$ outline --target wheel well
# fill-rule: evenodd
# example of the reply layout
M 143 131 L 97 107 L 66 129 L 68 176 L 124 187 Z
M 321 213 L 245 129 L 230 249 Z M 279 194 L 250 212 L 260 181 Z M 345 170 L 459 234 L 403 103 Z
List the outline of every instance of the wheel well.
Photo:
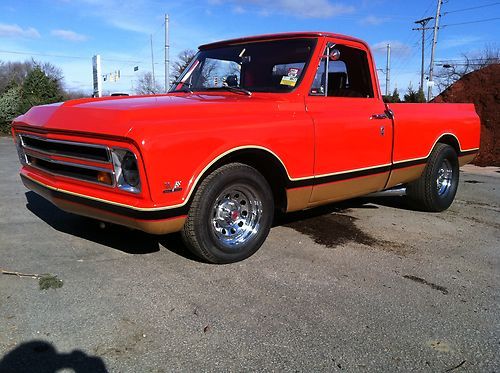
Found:
M 456 137 L 448 134 L 441 137 L 438 141 L 440 143 L 446 144 L 452 147 L 453 147 L 457 154 L 458 155 L 460 155 L 460 146 L 458 141 Z
M 286 185 L 288 180 L 288 175 L 281 161 L 275 156 L 269 152 L 259 149 L 242 149 L 228 154 L 217 161 L 204 173 L 203 178 L 210 174 L 211 172 L 224 165 L 230 163 L 242 163 L 254 168 L 262 174 L 269 184 L 272 191 L 275 203 L 275 209 L 277 212 L 281 211 L 285 212 L 287 207 Z

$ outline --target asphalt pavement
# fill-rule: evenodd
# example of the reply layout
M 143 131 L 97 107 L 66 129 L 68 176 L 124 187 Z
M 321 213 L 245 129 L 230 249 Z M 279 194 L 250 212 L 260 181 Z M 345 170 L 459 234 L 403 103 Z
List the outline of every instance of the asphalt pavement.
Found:
M 0 138 L 0 268 L 5 271 L 55 275 L 64 282 L 61 288 L 40 290 L 38 279 L 6 274 L 0 275 L 0 372 L 73 370 L 79 372 L 251 371 L 446 372 L 499 372 L 500 366 L 500 169 L 463 168 L 458 194 L 450 210 L 435 214 L 407 210 L 398 198 L 361 199 L 287 216 L 274 227 L 262 248 L 252 257 L 238 264 L 212 265 L 199 262 L 185 251 L 177 235 L 157 237 L 115 226 L 102 227 L 99 222 L 65 213 L 23 187 L 18 175 L 18 158 L 10 138 Z

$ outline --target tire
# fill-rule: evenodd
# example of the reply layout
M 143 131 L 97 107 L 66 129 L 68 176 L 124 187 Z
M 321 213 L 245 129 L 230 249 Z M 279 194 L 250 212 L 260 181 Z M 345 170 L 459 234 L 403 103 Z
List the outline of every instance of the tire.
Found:
M 184 242 L 190 251 L 205 261 L 218 264 L 236 262 L 247 258 L 254 254 L 261 246 L 269 234 L 274 214 L 274 204 L 272 191 L 266 179 L 255 169 L 247 165 L 238 163 L 232 163 L 223 166 L 213 172 L 204 179 L 197 190 L 192 201 L 186 222 L 181 233 Z
M 426 166 L 420 178 L 413 182 L 407 185 L 407 197 L 411 206 L 421 211 L 438 212 L 445 210 L 452 204 L 457 191 L 459 180 L 459 165 L 456 151 L 451 146 L 441 143 L 437 143 L 430 155 Z

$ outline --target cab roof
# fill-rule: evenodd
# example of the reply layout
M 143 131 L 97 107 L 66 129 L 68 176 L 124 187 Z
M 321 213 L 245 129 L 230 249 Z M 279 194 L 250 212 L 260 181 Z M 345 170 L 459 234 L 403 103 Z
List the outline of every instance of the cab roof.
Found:
M 200 50 L 209 49 L 223 46 L 228 45 L 233 45 L 245 43 L 250 42 L 270 40 L 290 39 L 297 38 L 310 38 L 329 37 L 346 40 L 357 42 L 362 44 L 368 47 L 365 41 L 349 36 L 340 34 L 338 34 L 327 32 L 288 32 L 286 33 L 267 34 L 252 36 L 244 37 L 220 41 L 204 44 L 199 47 Z

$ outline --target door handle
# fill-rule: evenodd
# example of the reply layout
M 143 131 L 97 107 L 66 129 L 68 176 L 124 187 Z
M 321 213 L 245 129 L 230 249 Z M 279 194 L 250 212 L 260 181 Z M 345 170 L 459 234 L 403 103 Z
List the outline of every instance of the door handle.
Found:
M 388 119 L 387 115 L 384 113 L 380 114 L 374 114 L 369 118 L 371 119 L 375 119 L 379 120 L 384 119 Z

